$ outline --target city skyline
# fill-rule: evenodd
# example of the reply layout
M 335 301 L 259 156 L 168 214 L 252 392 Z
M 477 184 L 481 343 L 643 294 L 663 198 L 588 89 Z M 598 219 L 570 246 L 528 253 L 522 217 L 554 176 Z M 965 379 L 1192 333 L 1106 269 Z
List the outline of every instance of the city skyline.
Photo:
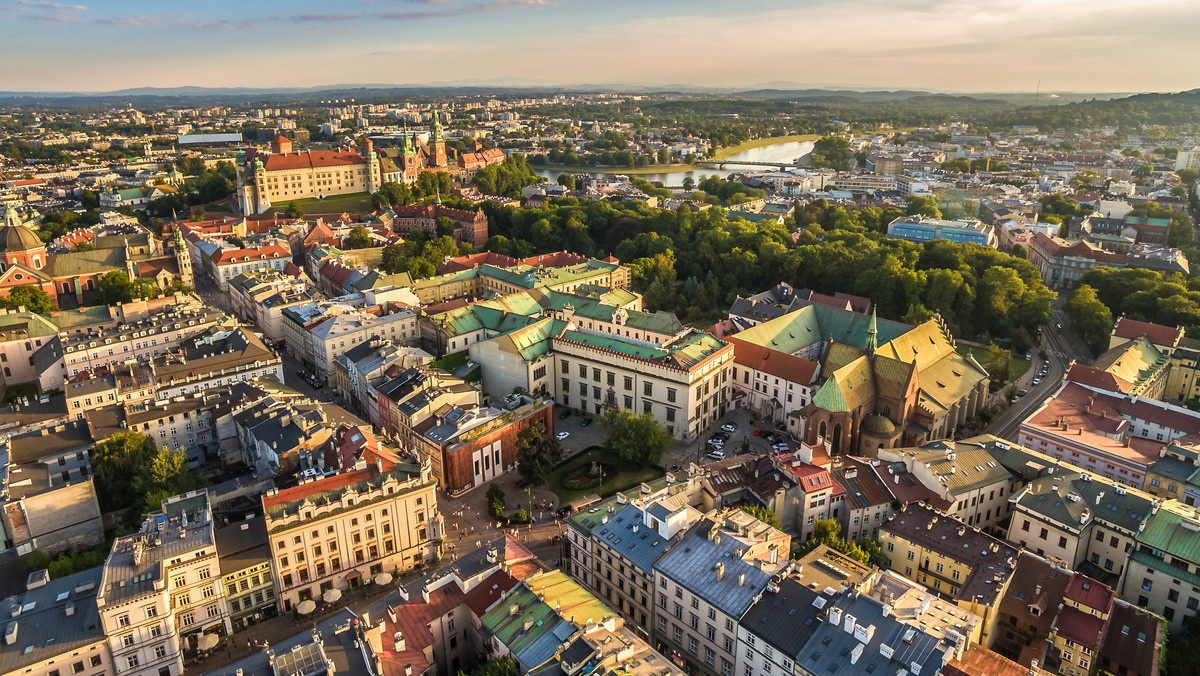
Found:
M 1200 6 L 1181 0 L 1120 1 L 1036 0 L 1006 4 L 1002 11 L 981 0 L 836 3 L 818 0 L 794 4 L 749 0 L 733 8 L 711 1 L 638 3 L 622 0 L 596 4 L 559 0 L 365 0 L 334 9 L 312 1 L 242 4 L 217 0 L 184 14 L 165 13 L 146 2 L 71 3 L 42 0 L 10 0 L 0 3 L 0 53 L 6 62 L 21 64 L 0 78 L 0 90 L 97 92 L 140 87 L 308 87 L 352 82 L 442 86 L 456 83 L 531 86 L 599 85 L 736 87 L 765 82 L 793 82 L 803 86 L 978 92 L 1035 90 L 1089 92 L 1180 91 L 1198 86 L 1165 64 L 1200 60 L 1200 42 L 1188 38 L 1187 29 L 1200 21 Z M 77 65 L 99 63 L 101 70 Z

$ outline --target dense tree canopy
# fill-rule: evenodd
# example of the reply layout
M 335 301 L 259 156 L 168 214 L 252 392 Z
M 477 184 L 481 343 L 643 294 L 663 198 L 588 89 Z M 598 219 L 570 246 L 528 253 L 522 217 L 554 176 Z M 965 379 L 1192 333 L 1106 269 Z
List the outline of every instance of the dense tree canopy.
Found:
M 673 212 L 630 202 L 586 201 L 558 197 L 542 208 L 518 209 L 486 203 L 493 236 L 484 248 L 509 255 L 526 255 L 565 249 L 599 257 L 611 253 L 631 267 L 633 289 L 644 294 L 647 309 L 674 311 L 685 321 L 716 320 L 737 295 L 746 296 L 785 281 L 798 288 L 810 288 L 821 293 L 848 292 L 872 297 L 882 317 L 917 323 L 939 312 L 955 335 L 964 338 L 989 337 L 1003 342 L 1021 328 L 1031 336 L 1048 319 L 1055 294 L 1042 284 L 1040 273 L 1031 262 L 979 245 L 953 243 L 943 240 L 917 245 L 884 236 L 888 222 L 904 214 L 899 209 L 847 208 L 819 200 L 799 208 L 794 218 L 781 225 L 771 222 L 751 223 L 717 206 L 696 214 L 685 207 Z
M 545 180 L 537 175 L 522 155 L 514 155 L 506 158 L 499 164 L 486 167 L 478 171 L 471 182 L 484 194 L 512 197 L 519 197 L 521 188 L 539 183 Z
M 0 304 L 12 311 L 22 307 L 29 312 L 41 314 L 49 313 L 53 308 L 52 300 L 46 292 L 33 285 L 26 285 L 13 288 L 7 297 L 0 299 Z
M 610 454 L 624 462 L 637 467 L 645 467 L 657 465 L 673 441 L 671 433 L 650 413 L 639 415 L 623 408 L 613 408 L 604 414 L 604 426 L 606 437 L 604 446 Z
M 526 485 L 536 486 L 544 484 L 550 473 L 562 457 L 562 449 L 558 440 L 548 434 L 545 426 L 540 420 L 519 432 L 517 442 L 519 458 L 518 472 Z

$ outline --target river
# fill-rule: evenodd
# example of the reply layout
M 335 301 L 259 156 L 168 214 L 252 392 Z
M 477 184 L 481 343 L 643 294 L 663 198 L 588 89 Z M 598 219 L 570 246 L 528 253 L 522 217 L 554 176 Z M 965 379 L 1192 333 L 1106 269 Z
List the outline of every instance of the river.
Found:
M 645 179 L 651 182 L 661 182 L 666 186 L 680 186 L 686 177 L 691 177 L 697 182 L 702 175 L 712 175 L 717 174 L 724 176 L 738 170 L 755 171 L 770 171 L 772 168 L 751 165 L 739 167 L 736 161 L 763 162 L 779 162 L 783 164 L 790 164 L 813 149 L 813 142 L 808 141 L 781 143 L 758 147 L 735 154 L 724 160 L 725 168 L 721 169 L 715 166 L 705 166 L 692 170 L 630 175 Z M 562 171 L 557 169 L 537 169 L 536 174 L 546 177 L 549 181 L 555 181 Z M 622 174 L 621 170 L 605 169 L 593 169 L 581 173 L 602 174 Z

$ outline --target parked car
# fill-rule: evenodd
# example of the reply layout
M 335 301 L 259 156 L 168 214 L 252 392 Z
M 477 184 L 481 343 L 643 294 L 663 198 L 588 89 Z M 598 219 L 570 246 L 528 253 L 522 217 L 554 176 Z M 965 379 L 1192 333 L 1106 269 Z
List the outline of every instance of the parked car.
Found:
M 1027 352 L 1025 355 L 1025 359 L 1028 361 L 1032 359 L 1032 355 L 1031 352 Z
M 707 457 L 717 460 L 724 459 L 725 455 L 723 451 L 719 450 L 713 450 L 707 454 Z
M 570 409 L 566 409 L 560 414 L 559 419 L 566 419 L 570 417 L 571 413 Z
M 721 430 L 731 433 L 736 432 L 737 428 L 736 424 L 732 423 L 727 423 L 721 426 Z
M 1035 377 L 1031 383 L 1035 386 L 1039 385 L 1041 381 L 1041 377 Z
M 754 436 L 761 437 L 765 436 L 767 434 L 766 430 L 762 428 L 758 428 L 752 433 Z
M 562 441 L 566 439 L 570 436 L 570 433 L 566 431 L 563 431 L 556 434 L 556 438 L 558 441 Z
M 726 441 L 718 437 L 712 437 L 708 439 L 707 443 L 712 446 L 719 448 L 723 446 Z
M 579 428 L 580 426 L 582 428 L 587 427 L 591 424 L 592 420 L 589 418 L 583 418 L 579 424 Z
M 773 445 L 772 448 L 776 453 L 786 453 L 790 451 L 789 445 L 785 442 L 780 442 Z

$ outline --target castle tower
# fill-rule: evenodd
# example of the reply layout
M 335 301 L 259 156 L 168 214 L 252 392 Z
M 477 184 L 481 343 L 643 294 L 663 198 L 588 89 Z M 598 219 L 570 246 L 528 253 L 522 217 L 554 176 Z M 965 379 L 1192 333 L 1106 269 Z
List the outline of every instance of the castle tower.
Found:
M 364 137 L 362 143 L 364 154 L 366 161 L 366 176 L 365 185 L 367 192 L 373 193 L 379 190 L 382 182 L 381 173 L 381 165 L 377 155 L 373 148 L 373 142 L 368 138 Z
M 256 204 L 253 213 L 265 213 L 271 206 L 267 185 L 265 168 L 261 159 L 256 159 L 254 165 L 254 183 L 255 187 L 254 194 Z
M 448 165 L 446 152 L 446 146 L 441 127 L 439 111 L 434 110 L 432 114 L 431 130 L 429 143 L 431 167 L 445 167 Z
M 292 151 L 292 141 L 281 135 L 278 135 L 271 143 L 272 152 L 278 154 L 286 154 Z

